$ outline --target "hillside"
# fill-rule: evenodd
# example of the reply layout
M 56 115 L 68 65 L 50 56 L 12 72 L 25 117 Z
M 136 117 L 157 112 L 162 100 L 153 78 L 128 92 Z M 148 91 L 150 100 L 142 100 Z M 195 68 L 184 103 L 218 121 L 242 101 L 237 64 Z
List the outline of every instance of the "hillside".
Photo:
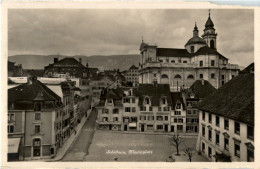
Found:
M 138 66 L 139 60 L 139 56 L 140 55 L 137 54 L 133 55 L 124 55 L 98 56 L 86 56 L 82 55 L 72 56 L 76 59 L 79 60 L 79 58 L 82 58 L 82 62 L 85 66 L 88 61 L 89 67 L 96 67 L 100 69 L 100 70 L 109 69 L 115 69 L 119 68 L 120 70 L 124 70 L 128 69 L 131 65 L 136 64 L 134 65 Z M 43 69 L 43 68 L 51 63 L 53 63 L 54 57 L 57 57 L 57 55 L 15 55 L 13 56 L 9 56 L 8 60 L 14 62 L 16 62 L 16 64 L 22 64 L 23 69 Z M 63 56 L 59 55 L 59 60 L 67 56 Z

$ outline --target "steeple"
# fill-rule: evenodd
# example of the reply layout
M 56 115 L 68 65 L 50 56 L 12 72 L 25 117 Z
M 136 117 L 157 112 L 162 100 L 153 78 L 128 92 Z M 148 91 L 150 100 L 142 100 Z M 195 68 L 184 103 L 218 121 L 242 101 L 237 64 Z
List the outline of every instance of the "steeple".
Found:
M 206 42 L 209 47 L 213 49 L 216 49 L 216 40 L 217 34 L 215 32 L 214 24 L 211 18 L 211 15 L 210 10 L 209 8 L 208 18 L 205 24 L 204 35 L 203 33 L 202 37 Z
M 195 26 L 193 32 L 193 37 L 198 37 L 198 34 L 199 32 L 195 21 Z

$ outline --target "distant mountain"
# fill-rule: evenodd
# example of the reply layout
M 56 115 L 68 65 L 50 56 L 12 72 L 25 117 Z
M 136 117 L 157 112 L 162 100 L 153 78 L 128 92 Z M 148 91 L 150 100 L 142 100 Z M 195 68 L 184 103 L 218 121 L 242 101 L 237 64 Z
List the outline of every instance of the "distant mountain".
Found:
M 101 69 L 99 70 L 115 69 L 119 68 L 121 71 L 129 69 L 130 66 L 134 65 L 138 66 L 139 60 L 139 56 L 138 54 L 134 54 L 132 55 L 116 55 L 104 56 L 100 55 L 90 56 L 79 55 L 73 56 L 67 56 L 68 57 L 73 57 L 78 60 L 80 59 L 78 58 L 82 58 L 82 64 L 85 65 L 88 63 L 89 67 L 95 67 Z M 53 63 L 54 58 L 57 57 L 60 59 L 64 58 L 66 56 L 58 55 L 16 55 L 12 56 L 9 56 L 8 59 L 9 61 L 16 62 L 16 64 L 22 64 L 23 69 L 44 69 L 44 67 L 52 63 Z

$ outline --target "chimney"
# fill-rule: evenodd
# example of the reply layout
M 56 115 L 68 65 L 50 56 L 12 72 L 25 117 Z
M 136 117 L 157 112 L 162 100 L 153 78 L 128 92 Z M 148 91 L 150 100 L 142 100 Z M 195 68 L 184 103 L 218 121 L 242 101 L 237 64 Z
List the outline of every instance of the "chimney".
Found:
M 58 61 L 58 58 L 54 58 L 54 63 Z
M 82 59 L 80 58 L 79 57 L 79 62 L 82 63 Z
M 202 81 L 202 85 L 204 85 L 204 79 L 200 80 Z

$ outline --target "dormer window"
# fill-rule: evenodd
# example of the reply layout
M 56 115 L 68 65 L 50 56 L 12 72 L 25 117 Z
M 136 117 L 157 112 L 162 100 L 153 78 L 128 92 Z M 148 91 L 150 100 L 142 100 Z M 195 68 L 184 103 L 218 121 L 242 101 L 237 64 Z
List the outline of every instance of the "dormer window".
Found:
M 111 104 L 112 103 L 112 99 L 107 99 L 107 103 Z
M 34 106 L 34 111 L 41 111 L 42 106 L 41 103 L 35 103 Z
M 150 104 L 150 100 L 147 96 L 145 99 L 145 104 Z
M 167 99 L 166 98 L 162 98 L 162 103 L 163 105 L 167 104 Z

